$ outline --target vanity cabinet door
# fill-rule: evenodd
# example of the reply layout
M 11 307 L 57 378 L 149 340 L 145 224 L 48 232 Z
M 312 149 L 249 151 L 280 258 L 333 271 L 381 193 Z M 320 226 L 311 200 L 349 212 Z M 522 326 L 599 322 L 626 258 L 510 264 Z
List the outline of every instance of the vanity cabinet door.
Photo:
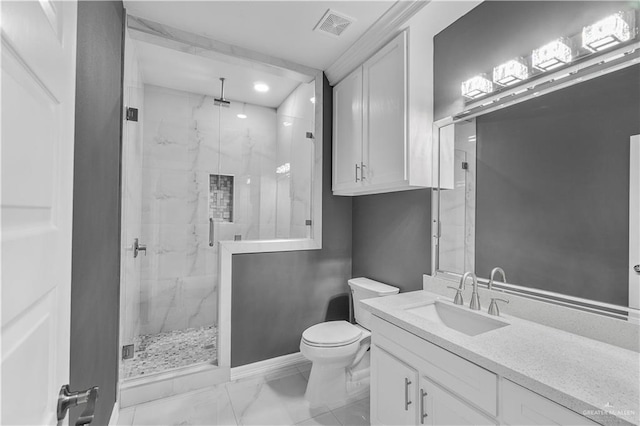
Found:
M 443 425 L 497 425 L 495 421 L 483 415 L 479 412 L 433 382 L 425 376 L 421 376 L 420 381 L 418 407 L 418 414 L 419 424 L 432 425 L 436 426 Z
M 371 424 L 376 425 L 416 425 L 417 402 L 418 374 L 416 370 L 410 366 L 380 347 L 373 345 L 371 349 Z
M 407 88 L 407 69 L 406 32 L 403 32 L 363 64 L 363 141 L 363 159 L 365 184 L 374 186 L 387 185 L 405 185 L 407 178 L 407 122 L 406 118 Z
M 333 174 L 332 179 L 333 191 L 355 190 L 362 186 L 362 122 L 363 118 L 362 103 L 362 68 L 360 67 L 335 86 L 333 93 Z
M 517 425 L 542 425 L 546 426 L 555 425 L 594 425 L 598 424 L 562 406 L 525 388 L 507 380 L 502 380 L 500 394 L 501 394 L 502 416 L 503 424 L 516 426 Z

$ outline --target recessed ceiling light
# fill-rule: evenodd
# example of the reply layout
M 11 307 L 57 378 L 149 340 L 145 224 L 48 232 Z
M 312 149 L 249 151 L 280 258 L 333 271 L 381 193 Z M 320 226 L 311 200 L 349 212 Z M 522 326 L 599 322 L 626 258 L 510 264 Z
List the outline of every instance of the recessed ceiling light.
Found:
M 265 92 L 269 91 L 269 87 L 267 84 L 259 82 L 255 82 L 257 83 L 254 83 L 254 90 L 258 91 L 259 92 Z
M 247 117 L 247 115 L 245 114 L 239 113 L 241 114 L 237 114 L 237 117 L 241 119 L 246 119 Z
M 315 104 L 316 99 L 315 96 L 313 97 L 311 97 L 310 100 L 311 103 Z

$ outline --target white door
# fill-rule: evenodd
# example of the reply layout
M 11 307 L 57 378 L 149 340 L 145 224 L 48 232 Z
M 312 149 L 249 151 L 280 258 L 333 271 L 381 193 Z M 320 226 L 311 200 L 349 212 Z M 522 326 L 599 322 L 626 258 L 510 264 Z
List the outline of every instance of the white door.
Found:
M 363 138 L 365 171 L 364 176 L 369 185 L 380 185 L 405 182 L 408 178 L 407 173 L 406 115 L 407 107 L 407 77 L 406 32 L 403 32 L 363 64 L 363 97 L 364 125 Z
M 1 171 L 2 185 L 1 207 L 2 239 L 1 305 L 2 311 L 2 391 L 0 424 L 56 425 L 56 403 L 59 390 L 69 378 L 71 252 L 75 84 L 77 5 L 74 1 L 1 1 L 2 27 L 2 131 Z
M 389 353 L 377 346 L 373 346 L 371 350 L 371 423 L 379 425 L 415 425 L 417 409 L 416 394 L 418 378 L 417 371 Z
M 362 173 L 361 169 L 362 155 L 362 70 L 359 68 L 334 87 L 333 96 L 334 110 L 333 133 L 333 191 L 357 188 L 362 184 Z
M 419 412 L 420 424 L 432 425 L 436 426 L 445 425 L 454 425 L 458 426 L 467 425 L 497 425 L 495 421 L 481 414 L 469 405 L 438 386 L 425 377 L 420 377 Z
M 629 307 L 637 310 L 640 309 L 640 135 L 635 135 L 630 138 L 630 202 L 629 245 Z M 630 316 L 636 322 L 640 322 L 640 313 L 636 312 Z

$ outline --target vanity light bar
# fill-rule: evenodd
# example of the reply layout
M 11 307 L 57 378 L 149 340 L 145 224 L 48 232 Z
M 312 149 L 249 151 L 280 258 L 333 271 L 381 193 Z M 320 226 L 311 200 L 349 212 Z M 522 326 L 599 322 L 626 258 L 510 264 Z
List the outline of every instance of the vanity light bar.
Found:
M 528 66 L 528 58 L 515 58 L 493 68 L 493 77 L 491 81 L 485 74 L 480 74 L 461 83 L 462 94 L 468 104 L 497 90 L 502 91 L 506 86 L 515 85 L 537 75 L 569 64 L 577 58 L 581 60 L 586 56 L 599 52 L 635 38 L 637 34 L 636 24 L 636 10 L 629 10 L 615 13 L 591 25 L 584 27 L 582 31 L 582 48 L 573 50 L 572 40 L 576 41 L 580 34 L 576 35 L 571 38 L 561 37 L 532 51 L 530 59 L 530 66 Z M 558 77 L 554 75 L 553 79 L 563 79 L 566 75 Z
M 590 25 L 584 27 L 582 31 L 582 46 L 592 52 L 604 50 L 621 43 L 629 40 L 634 37 L 635 27 L 635 17 L 633 13 L 618 12 Z
M 533 67 L 542 71 L 548 71 L 558 67 L 562 66 L 571 62 L 573 58 L 570 40 L 564 37 L 561 37 L 537 49 L 532 52 L 532 65 Z
M 461 85 L 461 91 L 463 96 L 471 99 L 475 99 L 490 93 L 493 91 L 493 85 L 492 81 L 487 78 L 485 74 L 481 74 L 473 77 L 465 81 Z
M 503 86 L 507 86 L 527 79 L 529 75 L 529 69 L 522 58 L 517 58 L 509 61 L 494 68 L 493 73 L 493 82 Z

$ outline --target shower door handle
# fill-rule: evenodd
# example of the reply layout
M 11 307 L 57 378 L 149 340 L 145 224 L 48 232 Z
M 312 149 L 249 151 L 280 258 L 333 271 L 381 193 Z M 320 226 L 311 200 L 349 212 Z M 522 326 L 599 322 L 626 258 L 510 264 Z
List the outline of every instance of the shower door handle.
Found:
M 213 218 L 209 218 L 209 246 L 212 247 L 214 246 L 214 223 Z

